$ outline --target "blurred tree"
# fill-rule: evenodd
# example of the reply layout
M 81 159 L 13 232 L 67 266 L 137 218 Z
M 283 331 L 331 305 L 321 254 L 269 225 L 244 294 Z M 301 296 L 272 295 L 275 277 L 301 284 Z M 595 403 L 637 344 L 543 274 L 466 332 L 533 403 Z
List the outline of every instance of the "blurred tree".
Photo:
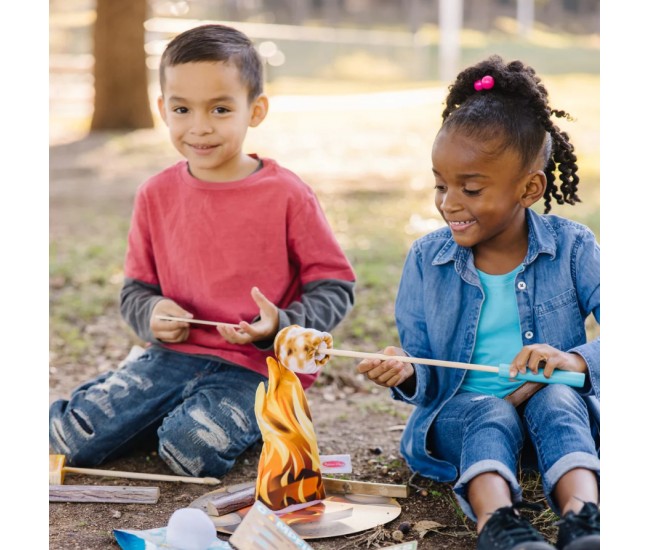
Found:
M 97 0 L 97 16 L 94 28 L 94 84 L 95 88 L 94 111 L 90 130 L 105 130 L 150 128 L 154 126 L 148 93 L 148 84 L 144 40 L 144 23 L 147 12 L 147 0 Z

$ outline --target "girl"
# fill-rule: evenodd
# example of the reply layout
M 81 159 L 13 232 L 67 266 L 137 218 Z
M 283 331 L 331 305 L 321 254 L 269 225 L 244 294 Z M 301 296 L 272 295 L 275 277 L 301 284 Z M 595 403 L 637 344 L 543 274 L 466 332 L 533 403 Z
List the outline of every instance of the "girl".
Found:
M 448 226 L 416 240 L 406 259 L 395 305 L 396 322 L 403 350 L 390 346 L 383 353 L 494 365 L 511 363 L 510 376 L 529 370 L 550 376 L 555 369 L 586 373 L 585 386 L 577 390 L 561 384 L 543 384 L 526 402 L 508 397 L 528 390 L 521 382 L 478 371 L 435 367 L 391 361 L 363 360 L 357 369 L 379 385 L 391 388 L 393 396 L 416 406 L 402 437 L 401 451 L 412 471 L 442 482 L 455 481 L 454 491 L 464 512 L 477 523 L 479 549 L 553 549 L 518 512 L 523 503 L 516 473 L 522 451 L 534 451 L 548 503 L 560 517 L 557 547 L 567 550 L 599 548 L 599 338 L 587 343 L 584 319 L 593 314 L 599 324 L 599 245 L 589 228 L 557 216 L 537 214 L 530 208 L 541 199 L 548 214 L 553 199 L 559 204 L 579 202 L 576 158 L 567 134 L 559 130 L 550 117 L 569 118 L 567 113 L 549 108 L 547 92 L 533 69 L 518 61 L 506 64 L 496 55 L 461 72 L 448 93 L 441 128 L 433 144 L 432 159 L 437 208 Z

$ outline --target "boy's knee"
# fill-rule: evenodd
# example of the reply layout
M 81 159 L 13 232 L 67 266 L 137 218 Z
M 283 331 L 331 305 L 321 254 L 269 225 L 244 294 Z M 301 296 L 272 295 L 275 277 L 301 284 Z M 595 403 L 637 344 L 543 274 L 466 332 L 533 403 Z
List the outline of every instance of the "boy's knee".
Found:
M 207 446 L 195 442 L 193 435 L 186 433 L 180 436 L 176 436 L 168 431 L 161 428 L 159 432 L 159 444 L 158 453 L 162 460 L 169 466 L 171 470 L 180 475 L 186 475 L 194 477 L 221 477 L 230 471 L 234 465 L 236 457 L 231 456 L 226 450 Z
M 58 454 L 65 454 L 68 465 L 87 466 L 94 466 L 100 463 L 93 447 L 95 432 L 91 421 L 84 411 L 69 407 L 69 401 L 60 400 L 53 403 L 50 408 L 49 425 L 49 440 L 51 449 Z
M 181 413 L 172 414 L 164 420 L 158 431 L 159 445 L 159 455 L 173 470 L 181 475 L 202 476 L 222 476 L 233 467 L 238 456 L 259 439 L 259 431 L 256 426 L 244 426 L 241 421 L 235 421 L 231 415 L 220 418 L 215 418 L 200 407 L 189 407 Z

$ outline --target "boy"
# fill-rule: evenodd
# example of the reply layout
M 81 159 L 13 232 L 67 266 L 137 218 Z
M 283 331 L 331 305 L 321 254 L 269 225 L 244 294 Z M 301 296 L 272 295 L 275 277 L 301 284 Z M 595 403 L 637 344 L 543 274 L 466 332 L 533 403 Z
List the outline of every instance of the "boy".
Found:
M 115 372 L 106 373 L 76 389 L 69 401 L 59 399 L 50 408 L 50 444 L 73 465 L 96 465 L 122 454 L 150 434 L 157 433 L 159 456 L 179 475 L 221 477 L 231 469 L 238 455 L 261 438 L 254 414 L 255 390 L 268 376 L 265 358 L 272 353 L 273 338 L 279 329 L 294 324 L 329 332 L 351 309 L 354 299 L 354 272 L 336 241 L 313 191 L 294 174 L 273 161 L 241 152 L 247 128 L 259 125 L 266 116 L 269 101 L 263 92 L 263 65 L 251 41 L 237 30 L 219 25 L 206 25 L 185 31 L 170 42 L 161 58 L 160 75 L 162 94 L 157 104 L 175 147 L 185 159 L 146 181 L 137 192 L 125 263 L 125 281 L 121 294 L 121 314 L 139 337 L 151 344 L 142 355 Z M 215 328 L 179 321 L 161 320 L 159 316 L 215 320 L 235 325 Z M 313 383 L 316 375 L 300 375 L 305 389 Z

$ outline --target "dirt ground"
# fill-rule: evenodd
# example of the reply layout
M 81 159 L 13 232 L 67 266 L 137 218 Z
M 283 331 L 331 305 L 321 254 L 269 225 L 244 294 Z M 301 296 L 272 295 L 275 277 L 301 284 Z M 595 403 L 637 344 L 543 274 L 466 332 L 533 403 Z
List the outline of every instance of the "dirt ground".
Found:
M 460 512 L 448 484 L 438 484 L 411 474 L 399 453 L 399 440 L 411 407 L 392 400 L 387 391 L 381 390 L 354 373 L 354 361 L 339 362 L 345 368 L 323 372 L 318 383 L 307 392 L 321 454 L 351 454 L 353 473 L 348 478 L 373 482 L 407 484 L 410 490 L 409 497 L 398 501 L 401 507 L 400 516 L 388 524 L 345 537 L 308 540 L 313 549 L 384 548 L 399 542 L 393 535 L 399 525 L 406 531 L 403 541 L 418 540 L 418 548 L 461 550 L 474 548 L 476 543 L 474 525 Z M 112 136 L 95 135 L 67 143 L 52 144 L 50 153 L 50 238 L 53 245 L 77 238 L 93 236 L 100 240 L 107 228 L 107 219 L 120 218 L 120 231 L 126 231 L 134 188 L 147 177 L 177 158 L 171 149 L 164 146 L 159 130 L 135 132 L 121 140 Z M 165 526 L 174 510 L 187 506 L 213 488 L 183 483 L 137 481 L 69 474 L 66 478 L 66 484 L 160 486 L 160 498 L 156 505 L 49 503 L 49 537 L 51 550 L 94 550 L 119 548 L 112 533 L 114 529 L 149 529 Z M 120 318 L 114 298 L 82 328 L 84 334 L 91 337 L 93 344 L 80 359 L 51 333 L 50 401 L 67 397 L 75 386 L 98 373 L 115 367 L 136 341 Z M 153 450 L 142 449 L 128 456 L 104 465 L 106 469 L 171 474 Z M 231 472 L 222 479 L 224 486 L 254 480 L 261 446 L 256 446 L 245 453 Z M 307 144 L 299 135 L 293 141 L 275 141 L 275 149 L 267 148 L 269 156 L 289 156 L 290 148 L 311 147 L 317 155 L 327 149 L 328 143 Z M 51 304 L 66 290 L 67 280 L 54 277 L 50 282 Z M 341 148 L 340 121 L 332 121 L 331 147 Z M 347 144 L 353 157 L 341 161 L 339 170 L 355 171 L 355 148 Z M 380 159 L 378 154 L 374 169 L 381 172 L 391 159 Z M 541 500 L 539 489 L 533 486 L 528 495 L 528 500 Z M 418 530 L 421 521 L 437 522 L 433 528 Z M 550 522 L 545 532 L 551 540 L 556 534 Z M 336 180 L 335 168 L 331 166 L 330 180 Z M 402 158 L 400 162 L 406 167 L 413 159 Z M 409 148 L 408 155 L 421 156 Z M 368 137 L 377 131 L 368 127 Z

